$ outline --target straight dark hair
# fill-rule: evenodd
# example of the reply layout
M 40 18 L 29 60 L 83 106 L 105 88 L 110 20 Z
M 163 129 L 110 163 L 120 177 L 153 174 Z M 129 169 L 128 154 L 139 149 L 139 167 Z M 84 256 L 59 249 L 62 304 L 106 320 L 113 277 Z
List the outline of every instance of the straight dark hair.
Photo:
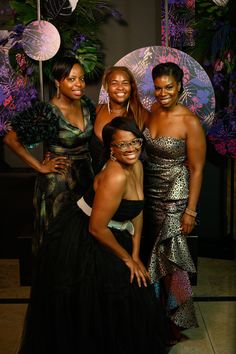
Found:
M 54 63 L 52 67 L 52 75 L 54 80 L 58 80 L 59 81 L 64 79 L 69 76 L 69 74 L 72 68 L 75 64 L 79 64 L 83 70 L 84 70 L 83 66 L 81 64 L 76 58 L 67 56 L 63 56 L 63 57 L 58 58 Z

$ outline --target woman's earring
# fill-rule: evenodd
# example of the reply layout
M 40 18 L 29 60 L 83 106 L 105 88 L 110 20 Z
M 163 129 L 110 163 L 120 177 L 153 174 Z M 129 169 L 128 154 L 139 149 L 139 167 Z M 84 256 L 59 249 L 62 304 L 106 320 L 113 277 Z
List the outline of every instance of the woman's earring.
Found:
M 109 114 L 111 113 L 110 104 L 109 97 L 108 99 L 107 106 Z
M 116 157 L 115 157 L 113 152 L 111 151 L 110 155 L 110 159 L 113 161 L 116 161 L 117 160 Z
M 56 96 L 59 100 L 60 96 L 60 89 L 59 85 L 56 86 L 57 90 Z
M 127 107 L 126 108 L 127 113 L 128 112 L 130 104 L 130 100 L 128 100 Z

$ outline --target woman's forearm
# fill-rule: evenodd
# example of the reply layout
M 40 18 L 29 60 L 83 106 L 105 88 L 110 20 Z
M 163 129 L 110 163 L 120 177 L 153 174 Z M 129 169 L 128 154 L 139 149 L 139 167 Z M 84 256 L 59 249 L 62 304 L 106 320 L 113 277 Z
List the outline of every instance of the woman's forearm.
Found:
M 195 211 L 197 207 L 197 205 L 199 198 L 201 190 L 202 181 L 203 177 L 203 173 L 202 170 L 195 171 L 191 171 L 190 169 L 189 189 L 189 194 L 187 207 L 192 210 Z
M 6 145 L 20 158 L 30 167 L 31 167 L 37 171 L 41 173 L 42 165 L 23 145 L 22 145 L 17 138 L 16 134 L 12 131 L 5 136 L 3 140 Z
M 89 227 L 89 231 L 95 239 L 108 249 L 124 262 L 127 262 L 131 257 L 127 251 L 121 246 L 114 236 L 110 229 L 108 228 L 100 229 L 102 228 L 97 229 L 97 228 L 91 225 Z
M 143 223 L 143 212 L 141 212 L 136 218 L 132 220 L 132 222 L 134 226 L 135 232 L 132 238 L 132 257 L 134 258 L 138 258 L 140 253 L 140 246 L 141 238 Z

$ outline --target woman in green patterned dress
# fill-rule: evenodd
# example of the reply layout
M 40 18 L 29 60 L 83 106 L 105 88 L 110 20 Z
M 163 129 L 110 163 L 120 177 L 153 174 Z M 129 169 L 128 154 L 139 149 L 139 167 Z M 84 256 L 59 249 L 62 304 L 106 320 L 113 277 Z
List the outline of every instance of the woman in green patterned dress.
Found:
M 56 92 L 49 103 L 38 102 L 28 109 L 16 115 L 11 121 L 11 129 L 4 138 L 4 142 L 29 166 L 38 172 L 35 185 L 34 201 L 35 213 L 35 235 L 33 239 L 33 252 L 36 253 L 43 240 L 44 235 L 51 220 L 57 215 L 65 201 L 69 199 L 78 200 L 92 183 L 93 177 L 93 171 L 91 165 L 91 159 L 88 147 L 93 128 L 93 123 L 95 116 L 95 108 L 91 101 L 84 95 L 85 83 L 85 71 L 78 61 L 70 57 L 64 57 L 57 60 L 53 65 L 52 72 L 56 88 Z M 37 160 L 26 147 L 41 142 L 45 145 L 46 155 L 51 155 L 42 162 Z

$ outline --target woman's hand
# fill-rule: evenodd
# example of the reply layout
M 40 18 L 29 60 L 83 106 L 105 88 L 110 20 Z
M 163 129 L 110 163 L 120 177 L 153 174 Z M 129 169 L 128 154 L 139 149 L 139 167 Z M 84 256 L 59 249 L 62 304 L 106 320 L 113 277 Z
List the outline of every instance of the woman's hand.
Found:
M 50 152 L 49 152 L 47 153 L 46 154 L 44 160 L 42 164 L 42 167 L 40 172 L 45 174 L 50 173 L 57 173 L 61 175 L 65 175 L 67 172 L 70 165 L 70 162 L 68 158 L 63 156 L 56 157 L 52 158 Z
M 142 272 L 147 280 L 150 281 L 151 279 L 150 280 L 150 275 L 148 271 L 139 257 L 134 256 L 132 257 L 134 261 L 138 264 Z
M 130 257 L 129 259 L 125 261 L 125 263 L 130 270 L 131 274 L 130 275 L 130 283 L 132 283 L 135 277 L 136 279 L 139 287 L 143 286 L 141 285 L 143 284 L 146 288 L 147 286 L 147 281 L 145 272 L 146 272 L 144 265 L 141 270 L 141 268 L 139 264 Z
M 196 224 L 195 217 L 189 215 L 185 213 L 184 213 L 181 219 L 181 231 L 182 233 L 187 235 L 188 234 L 192 231 Z

